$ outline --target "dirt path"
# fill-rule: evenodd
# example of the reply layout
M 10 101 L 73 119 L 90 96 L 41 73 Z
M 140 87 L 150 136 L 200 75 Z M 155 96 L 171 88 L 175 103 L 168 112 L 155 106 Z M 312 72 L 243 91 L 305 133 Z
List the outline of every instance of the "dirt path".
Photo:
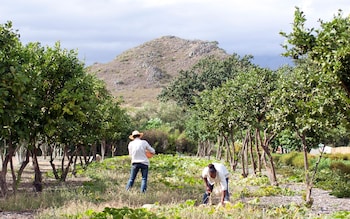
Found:
M 13 212 L 0 212 L 0 218 L 3 219 L 34 219 L 34 213 L 32 212 L 17 212 L 19 213 Z
M 33 180 L 34 176 L 34 171 L 31 159 L 25 169 L 22 175 L 20 187 L 19 189 L 24 190 L 33 191 L 34 187 L 32 185 Z M 32 211 L 18 212 L 14 212 L 2 211 L 0 206 L 0 219 L 33 219 L 36 213 Z M 50 163 L 50 158 L 48 157 L 45 158 L 41 156 L 42 157 L 38 157 L 39 166 L 41 171 L 43 175 L 43 184 L 47 186 L 51 183 L 56 181 L 53 179 L 49 179 L 44 177 L 45 173 L 52 170 Z M 12 183 L 12 179 L 10 169 L 10 167 L 8 167 L 7 181 L 9 189 L 11 189 Z M 61 157 L 54 160 L 55 168 L 61 168 Z M 17 159 L 13 157 L 13 163 L 16 171 L 20 166 Z M 86 180 L 85 178 L 77 178 L 73 181 L 79 181 Z M 65 165 L 67 165 L 67 158 L 65 161 Z
M 350 198 L 338 198 L 329 194 L 329 192 L 318 188 L 313 188 L 312 193 L 312 197 L 314 200 L 311 210 L 312 215 L 330 214 L 341 211 L 350 211 Z M 286 187 L 293 191 L 297 192 L 298 195 L 290 196 L 269 196 L 260 198 L 260 204 L 264 204 L 276 206 L 287 205 L 293 202 L 297 204 L 302 205 L 304 201 L 301 196 L 301 192 L 305 191 L 305 184 L 290 184 L 288 185 L 283 185 L 280 187 Z

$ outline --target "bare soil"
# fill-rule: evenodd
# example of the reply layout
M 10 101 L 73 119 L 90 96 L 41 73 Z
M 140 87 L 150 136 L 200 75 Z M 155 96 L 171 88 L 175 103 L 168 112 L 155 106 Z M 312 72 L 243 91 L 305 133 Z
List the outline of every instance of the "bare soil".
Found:
M 329 194 L 329 191 L 321 190 L 323 189 L 313 188 L 311 197 L 312 197 L 314 201 L 311 209 L 310 213 L 315 216 L 325 215 L 329 215 L 336 212 L 343 211 L 350 211 L 350 198 L 338 198 Z M 289 184 L 281 185 L 282 188 L 287 188 L 295 192 L 296 195 L 292 196 L 270 196 L 260 197 L 260 205 L 272 207 L 270 206 L 278 207 L 289 204 L 294 203 L 301 206 L 303 205 L 304 201 L 301 194 L 305 191 L 305 185 L 300 183 Z
M 34 192 L 34 188 L 32 184 L 33 183 L 34 173 L 32 162 L 30 161 L 23 172 L 20 185 L 18 189 L 20 191 Z M 51 188 L 49 187 L 57 184 L 55 179 L 45 177 L 45 173 L 52 170 L 50 163 L 49 157 L 43 158 L 45 157 L 38 157 L 39 166 L 42 173 L 43 181 L 44 188 Z M 2 211 L 0 205 L 0 219 L 31 219 L 35 218 L 35 212 L 33 211 L 14 212 Z M 77 185 L 89 179 L 81 177 L 77 177 L 75 178 L 70 178 L 66 184 Z M 12 179 L 10 169 L 8 166 L 7 182 L 10 193 L 12 188 Z M 13 157 L 13 162 L 15 170 L 18 170 L 20 165 L 18 163 L 17 159 Z M 61 159 L 56 159 L 54 163 L 57 169 L 61 167 Z M 64 164 L 67 165 L 67 160 Z

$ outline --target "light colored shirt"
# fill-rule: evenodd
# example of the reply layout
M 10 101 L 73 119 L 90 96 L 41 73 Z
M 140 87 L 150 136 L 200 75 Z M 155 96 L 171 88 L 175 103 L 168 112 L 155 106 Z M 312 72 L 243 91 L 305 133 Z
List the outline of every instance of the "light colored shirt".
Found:
M 203 178 L 207 178 L 207 181 L 212 185 L 216 184 L 221 186 L 221 189 L 222 191 L 227 190 L 227 183 L 226 178 L 230 177 L 229 176 L 229 173 L 225 166 L 223 164 L 217 163 L 213 163 L 214 166 L 217 172 L 215 178 L 211 178 L 209 174 L 209 168 L 207 167 L 204 168 L 202 172 L 202 176 Z
M 131 158 L 131 163 L 141 163 L 149 166 L 149 160 L 146 155 L 146 150 L 154 154 L 155 153 L 155 149 L 151 147 L 149 143 L 145 140 L 143 140 L 139 138 L 136 138 L 128 144 L 128 148 L 129 154 Z

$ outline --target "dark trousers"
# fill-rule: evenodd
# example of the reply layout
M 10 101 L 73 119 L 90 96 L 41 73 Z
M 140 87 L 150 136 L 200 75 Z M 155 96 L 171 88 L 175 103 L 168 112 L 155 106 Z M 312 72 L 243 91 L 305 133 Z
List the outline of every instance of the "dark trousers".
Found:
M 209 193 L 206 191 L 203 196 L 202 204 L 203 202 L 203 204 L 207 204 L 209 200 L 209 198 L 211 194 L 212 193 Z M 227 186 L 225 193 L 225 196 L 224 201 L 229 201 L 229 197 L 228 184 L 228 178 L 226 178 Z M 211 185 L 209 184 L 210 191 L 212 192 L 214 188 L 214 185 Z
M 147 189 L 148 168 L 148 167 L 149 166 L 141 163 L 133 163 L 131 167 L 130 176 L 130 177 L 127 184 L 126 189 L 129 190 L 133 185 L 136 178 L 138 172 L 141 170 L 142 177 L 141 186 L 141 192 L 145 192 Z

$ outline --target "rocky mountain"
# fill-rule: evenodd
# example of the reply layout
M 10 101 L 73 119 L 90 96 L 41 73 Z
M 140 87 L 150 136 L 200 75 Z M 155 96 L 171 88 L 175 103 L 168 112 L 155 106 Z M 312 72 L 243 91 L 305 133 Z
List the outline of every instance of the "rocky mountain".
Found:
M 112 95 L 116 97 L 122 97 L 124 100 L 124 105 L 137 107 L 146 102 L 155 102 L 157 96 L 163 87 L 167 85 L 170 81 L 176 77 L 181 70 L 188 70 L 200 60 L 208 56 L 215 56 L 219 58 L 224 58 L 230 55 L 220 48 L 219 49 L 217 41 L 212 42 L 199 40 L 188 40 L 173 36 L 165 36 L 149 41 L 139 46 L 130 49 L 122 53 L 109 63 L 102 64 L 96 63 L 88 67 L 88 72 L 96 75 L 106 83 L 107 89 L 111 91 Z

